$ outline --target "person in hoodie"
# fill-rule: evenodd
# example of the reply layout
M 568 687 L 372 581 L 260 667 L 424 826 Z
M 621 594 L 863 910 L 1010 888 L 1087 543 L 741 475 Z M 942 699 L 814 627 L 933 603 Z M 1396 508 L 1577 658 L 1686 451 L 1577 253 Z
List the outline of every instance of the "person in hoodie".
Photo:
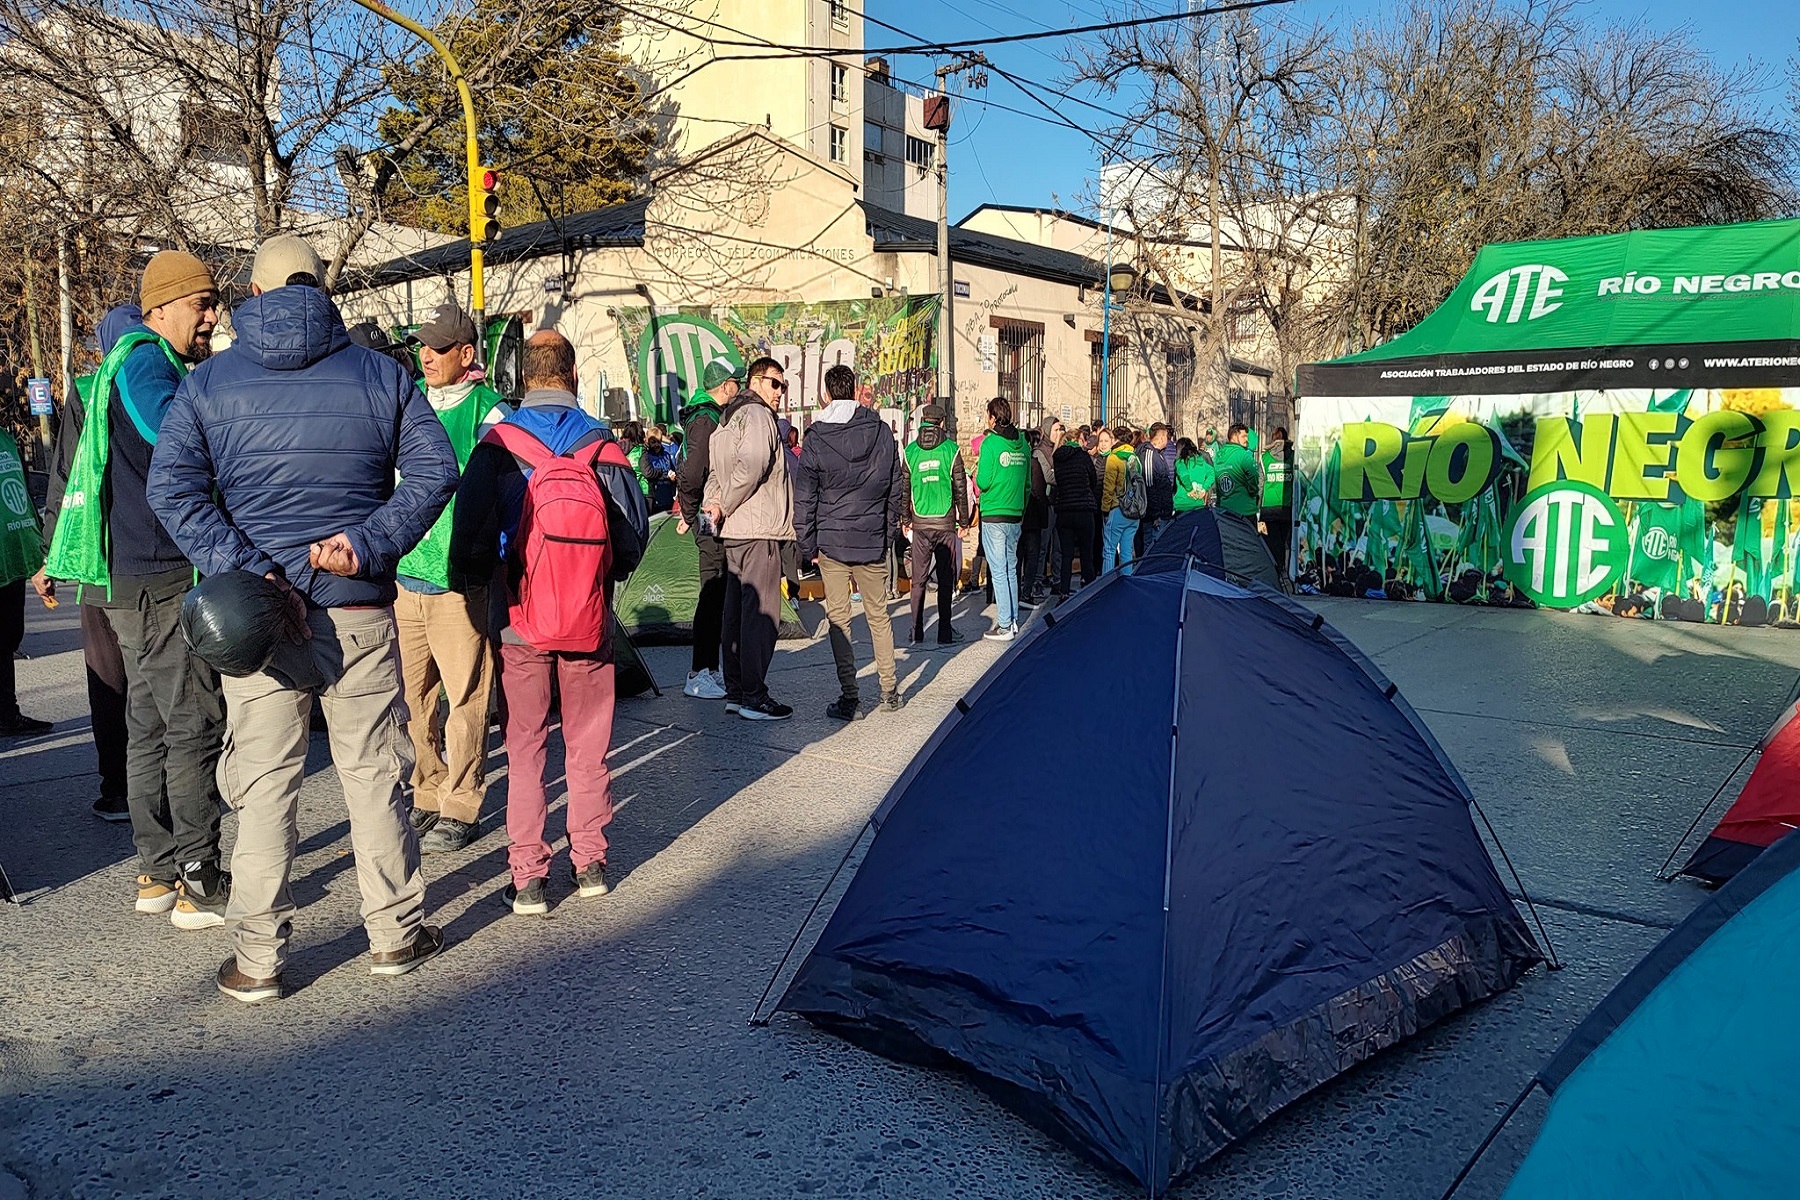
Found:
M 787 452 L 780 439 L 775 416 L 788 389 L 785 374 L 777 360 L 763 356 L 747 368 L 749 386 L 722 413 L 711 442 L 709 467 L 701 509 L 723 540 L 726 570 L 722 649 L 727 711 L 748 720 L 786 720 L 794 710 L 770 696 L 766 682 L 780 625 L 781 545 L 794 539 L 792 483 L 781 459 Z
M 1081 563 L 1083 585 L 1091 584 L 1097 576 L 1098 557 L 1094 548 L 1101 488 L 1093 460 L 1084 440 L 1065 435 L 1065 439 L 1055 452 L 1052 460 L 1056 483 L 1054 501 L 1061 558 L 1055 595 L 1059 602 L 1069 595 L 1072 566 L 1078 556 Z
M 693 645 L 690 671 L 682 691 L 685 696 L 703 699 L 725 699 L 726 689 L 721 667 L 721 636 L 724 607 L 726 567 L 723 543 L 716 528 L 708 528 L 700 522 L 701 505 L 710 466 L 710 443 L 724 408 L 738 397 L 743 377 L 742 367 L 731 358 L 720 356 L 707 363 L 703 371 L 704 392 L 683 409 L 684 433 L 681 462 L 676 477 L 677 532 L 684 535 L 693 529 L 698 555 L 698 593 L 693 624 Z
M 996 618 L 994 627 L 983 636 L 989 640 L 1010 641 L 1019 634 L 1018 548 L 1029 487 L 1030 452 L 1021 433 L 1014 424 L 1011 403 L 1001 396 L 988 401 L 987 432 L 981 443 L 976 475 L 980 496 L 981 539 L 995 595 Z
M 101 794 L 91 807 L 96 816 L 109 822 L 128 822 L 128 732 L 126 713 L 128 683 L 121 648 L 105 607 L 89 601 L 84 590 L 78 589 L 84 665 Z M 96 375 L 77 378 L 75 394 L 65 398 L 63 415 L 57 431 L 52 469 L 48 481 L 42 548 L 47 557 L 85 417 L 85 409 Z M 99 351 L 104 359 L 126 331 L 142 324 L 143 313 L 135 302 L 112 308 L 100 321 L 96 331 Z M 57 584 L 40 569 L 31 581 L 45 607 L 57 606 Z
M 452 495 L 457 479 L 457 456 L 426 396 L 394 360 L 351 343 L 338 310 L 322 288 L 325 267 L 305 240 L 282 234 L 259 247 L 251 272 L 251 297 L 233 311 L 234 344 L 187 375 L 164 416 L 146 488 L 150 505 L 181 550 L 205 576 L 244 570 L 271 579 L 287 598 L 288 635 L 265 670 L 223 683 L 230 728 L 218 775 L 238 816 L 229 914 L 235 951 L 216 973 L 219 991 L 247 1004 L 279 998 L 295 906 L 290 885 L 297 844 L 297 807 L 305 770 L 310 712 L 315 701 L 323 707 L 350 824 L 373 974 L 404 975 L 439 952 L 442 931 L 426 923 L 418 838 L 408 819 L 404 788 L 411 757 L 393 611 L 398 563 L 426 535 Z
M 75 593 L 83 605 L 100 606 L 119 643 L 126 677 L 127 801 L 139 862 L 135 909 L 143 913 L 167 913 L 176 928 L 200 930 L 225 924 L 230 880 L 221 865 L 218 764 L 224 735 L 224 707 L 217 673 L 190 651 L 178 628 L 182 601 L 195 584 L 195 564 L 146 494 L 154 455 L 179 388 L 194 366 L 208 359 L 220 300 L 211 272 L 197 259 L 177 250 L 155 254 L 145 266 L 138 299 L 143 322 L 120 332 L 96 376 L 51 539 L 44 575 L 80 583 Z
M 495 669 L 489 634 L 489 592 L 483 581 L 461 589 L 450 586 L 448 552 L 454 517 L 453 504 L 445 508 L 422 541 L 398 562 L 395 614 L 403 681 L 414 753 L 412 823 L 420 835 L 421 853 L 453 852 L 465 848 L 479 835 L 480 809 L 485 798 L 489 708 Z M 499 393 L 485 383 L 475 368 L 475 323 L 454 302 L 437 306 L 407 340 L 415 346 L 422 371 L 421 386 L 462 467 L 487 428 L 510 412 Z M 447 713 L 439 720 L 439 688 L 447 699 Z
M 841 695 L 826 711 L 828 717 L 848 721 L 863 717 L 851 631 L 853 593 L 860 593 L 870 632 L 881 692 L 880 711 L 893 713 L 903 707 L 898 688 L 892 632 L 886 600 L 887 568 L 893 537 L 905 517 L 907 480 L 892 433 L 875 412 L 857 403 L 856 376 L 850 367 L 839 364 L 827 369 L 823 380 L 829 404 L 815 416 L 802 446 L 794 490 L 794 524 L 800 556 L 816 557 L 824 588 L 830 639 Z
M 553 851 L 545 839 L 547 750 L 553 687 L 559 692 L 568 792 L 567 822 L 574 887 L 583 898 L 608 894 L 606 827 L 613 814 L 607 757 L 612 733 L 616 675 L 610 639 L 580 650 L 545 649 L 531 644 L 510 622 L 501 635 L 501 678 L 508 702 L 505 733 L 509 762 L 507 818 L 511 883 L 507 896 L 515 914 L 533 916 L 548 913 L 547 880 Z M 604 425 L 581 410 L 576 395 L 575 352 L 570 342 L 555 330 L 542 330 L 528 340 L 520 369 L 525 390 L 518 409 L 502 423 L 531 436 L 548 453 L 561 456 L 599 443 L 594 472 L 606 502 L 609 567 L 603 580 L 556 580 L 557 591 L 586 587 L 586 595 L 570 595 L 572 603 L 587 600 L 598 586 L 610 613 L 614 586 L 636 569 L 648 538 L 648 506 L 627 456 Z M 458 489 L 450 552 L 452 579 L 470 588 L 488 580 L 506 594 L 511 617 L 528 569 L 515 547 L 532 467 L 500 442 L 501 430 L 494 430 L 474 449 Z
M 1181 438 L 1177 444 L 1176 487 L 1172 505 L 1174 514 L 1178 516 L 1187 512 L 1207 507 L 1216 484 L 1216 473 L 1211 461 L 1190 438 Z
M 966 469 L 957 443 L 949 436 L 947 414 L 941 406 L 927 405 L 921 410 L 918 437 L 904 451 L 909 484 L 904 528 L 910 538 L 911 622 L 910 646 L 925 645 L 925 605 L 930 581 L 935 571 L 937 607 L 936 646 L 949 647 L 962 639 L 952 625 L 952 606 L 960 566 L 959 531 L 966 535 L 971 520 Z

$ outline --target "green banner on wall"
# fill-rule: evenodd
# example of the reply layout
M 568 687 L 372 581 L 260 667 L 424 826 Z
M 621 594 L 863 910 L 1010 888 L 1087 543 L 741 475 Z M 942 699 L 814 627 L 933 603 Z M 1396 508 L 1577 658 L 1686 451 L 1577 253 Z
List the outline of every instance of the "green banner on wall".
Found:
M 782 363 L 789 385 L 785 413 L 799 427 L 822 405 L 824 371 L 834 365 L 849 365 L 880 409 L 904 415 L 929 400 L 935 390 L 937 302 L 936 297 L 897 297 L 893 298 L 762 305 L 710 306 L 651 311 L 648 307 L 620 308 L 619 324 L 638 393 L 646 410 L 660 423 L 675 422 L 682 407 L 700 391 L 704 364 L 721 355 L 741 364 L 765 355 Z

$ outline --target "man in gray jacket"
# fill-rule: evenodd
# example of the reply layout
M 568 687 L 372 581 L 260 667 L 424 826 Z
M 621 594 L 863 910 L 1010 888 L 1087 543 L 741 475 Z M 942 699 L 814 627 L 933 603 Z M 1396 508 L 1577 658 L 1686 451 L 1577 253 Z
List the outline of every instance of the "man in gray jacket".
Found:
M 763 357 L 749 364 L 748 389 L 726 407 L 710 440 L 710 460 L 701 507 L 722 539 L 727 560 L 722 653 L 727 710 L 752 720 L 786 720 L 793 708 L 772 699 L 765 684 L 781 619 L 781 545 L 794 539 L 792 488 L 775 416 L 788 387 L 781 366 L 774 359 Z

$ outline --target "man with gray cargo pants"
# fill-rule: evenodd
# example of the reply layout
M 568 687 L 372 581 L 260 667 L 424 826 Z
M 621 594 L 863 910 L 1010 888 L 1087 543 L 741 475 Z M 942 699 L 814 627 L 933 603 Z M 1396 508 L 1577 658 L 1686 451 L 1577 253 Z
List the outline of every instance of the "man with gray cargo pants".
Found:
M 185 378 L 165 417 L 149 476 L 148 500 L 175 541 L 206 576 L 244 569 L 272 579 L 288 593 L 288 639 L 264 671 L 225 681 L 227 743 L 219 768 L 220 788 L 239 816 L 228 917 L 236 949 L 216 973 L 219 991 L 245 1003 L 279 998 L 295 906 L 289 886 L 298 838 L 298 809 L 313 701 L 323 706 L 350 827 L 374 974 L 395 976 L 410 971 L 442 948 L 442 932 L 424 922 L 424 888 L 417 836 L 408 818 L 402 786 L 411 768 L 394 614 L 396 565 L 428 532 L 457 484 L 456 454 L 426 398 L 394 360 L 351 343 L 337 309 L 320 286 L 325 269 L 303 240 L 285 235 L 263 244 L 252 270 L 252 297 L 234 311 L 235 344 Z

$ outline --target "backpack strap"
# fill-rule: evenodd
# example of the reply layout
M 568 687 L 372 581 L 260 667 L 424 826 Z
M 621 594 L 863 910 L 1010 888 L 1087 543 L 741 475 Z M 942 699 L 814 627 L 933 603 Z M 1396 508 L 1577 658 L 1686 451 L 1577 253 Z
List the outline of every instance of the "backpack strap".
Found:
M 503 421 L 493 426 L 483 437 L 482 441 L 498 445 L 524 462 L 534 470 L 557 457 L 543 441 L 528 431 L 510 421 Z

